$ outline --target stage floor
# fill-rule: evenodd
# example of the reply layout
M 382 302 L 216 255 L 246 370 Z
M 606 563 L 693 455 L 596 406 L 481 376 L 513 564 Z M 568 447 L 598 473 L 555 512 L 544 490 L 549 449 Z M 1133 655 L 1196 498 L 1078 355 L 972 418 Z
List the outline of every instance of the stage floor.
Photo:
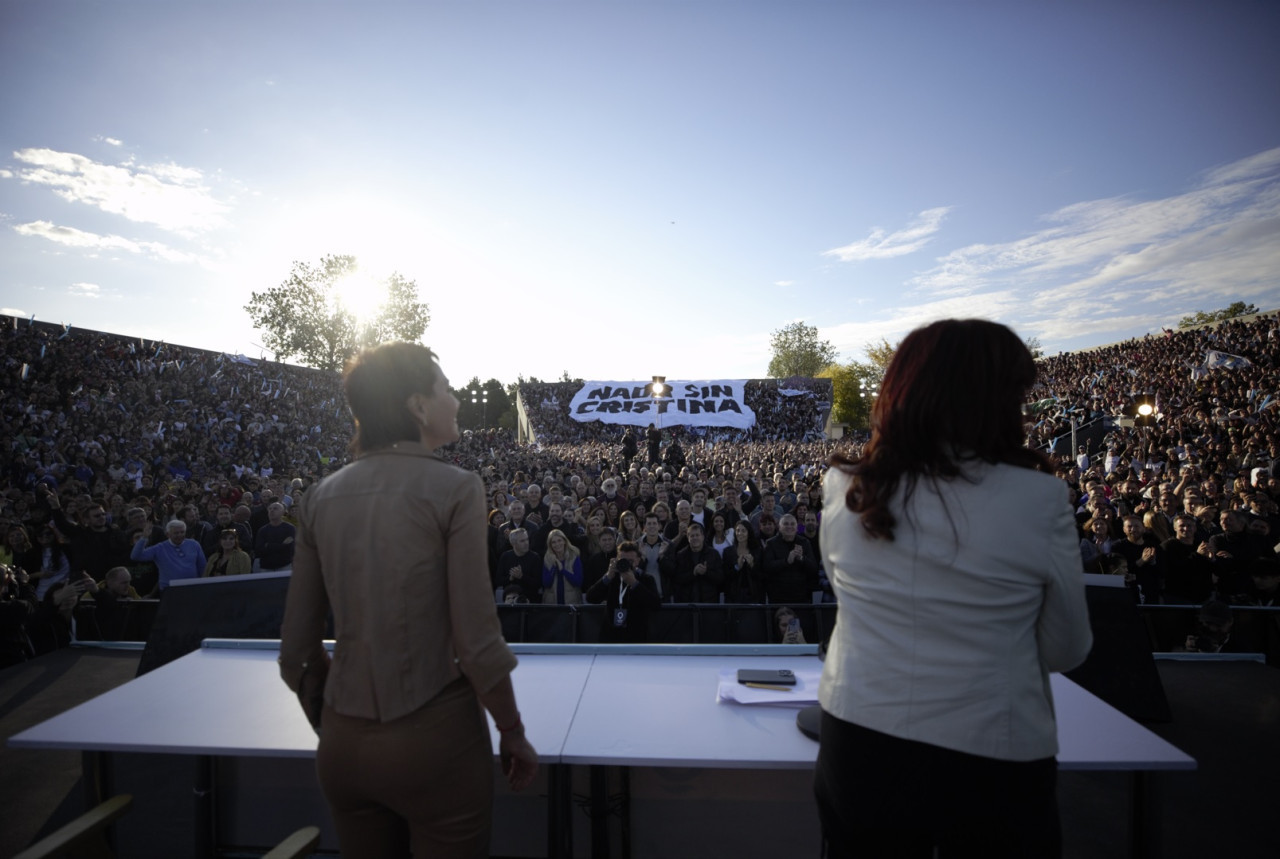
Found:
M 1203 664 L 1157 663 L 1174 716 L 1173 723 L 1147 725 L 1151 730 L 1197 759 L 1199 767 L 1195 772 L 1161 774 L 1162 842 L 1166 857 L 1280 855 L 1280 833 L 1273 825 L 1274 797 L 1280 796 L 1280 771 L 1266 765 L 1280 758 L 1280 735 L 1274 730 L 1276 701 L 1280 701 L 1280 672 L 1262 665 L 1235 663 Z M 0 673 L 0 738 L 6 738 L 132 679 L 141 654 L 137 652 L 69 648 Z M 0 855 L 10 855 L 83 810 L 78 752 L 0 748 Z M 1059 777 L 1066 857 L 1121 857 L 1126 855 L 1128 774 L 1112 772 L 1065 772 Z M 193 810 L 188 779 L 171 791 L 173 808 L 149 816 L 157 857 L 189 850 Z M 156 759 L 156 773 L 173 772 Z

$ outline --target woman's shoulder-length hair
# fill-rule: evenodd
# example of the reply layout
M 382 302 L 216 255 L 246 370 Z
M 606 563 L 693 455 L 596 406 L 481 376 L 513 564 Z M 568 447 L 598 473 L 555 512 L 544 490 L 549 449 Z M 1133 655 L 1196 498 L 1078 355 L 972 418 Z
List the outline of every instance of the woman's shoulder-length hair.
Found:
M 960 477 L 967 462 L 1005 463 L 1053 473 L 1049 458 L 1026 447 L 1023 408 L 1026 394 L 1036 380 L 1036 366 L 1029 350 L 1011 329 L 998 323 L 979 319 L 938 321 L 911 332 L 899 346 L 887 370 L 872 412 L 872 436 L 861 457 L 854 460 L 837 452 L 830 463 L 852 477 L 845 504 L 861 517 L 863 526 L 872 538 L 892 540 L 895 521 L 887 505 L 903 479 L 908 497 L 919 478 L 942 479 Z
M 350 445 L 353 456 L 388 447 L 400 441 L 418 441 L 420 436 L 418 423 L 408 409 L 408 399 L 417 392 L 432 397 L 437 382 L 442 376 L 436 354 L 425 345 L 403 342 L 391 342 L 364 350 L 349 362 L 344 373 L 343 388 L 356 425 L 356 432 Z

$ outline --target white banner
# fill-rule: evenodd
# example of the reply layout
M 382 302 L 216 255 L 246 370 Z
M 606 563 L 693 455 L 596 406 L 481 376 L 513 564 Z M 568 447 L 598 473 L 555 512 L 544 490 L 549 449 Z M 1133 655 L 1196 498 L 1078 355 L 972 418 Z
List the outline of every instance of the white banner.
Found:
M 570 418 L 580 422 L 600 421 L 608 424 L 646 426 L 651 423 L 661 427 L 680 425 L 718 427 L 751 428 L 756 422 L 754 411 L 745 403 L 745 380 L 669 381 L 660 397 L 653 394 L 653 382 L 603 381 L 589 381 L 575 394 L 569 405 Z

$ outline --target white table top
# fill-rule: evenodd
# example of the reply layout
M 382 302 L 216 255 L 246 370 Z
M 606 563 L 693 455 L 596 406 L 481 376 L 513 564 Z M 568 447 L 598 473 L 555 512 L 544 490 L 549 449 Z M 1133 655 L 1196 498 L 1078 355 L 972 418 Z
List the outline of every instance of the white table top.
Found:
M 597 655 L 562 756 L 565 763 L 732 768 L 811 768 L 816 759 L 817 745 L 796 728 L 797 709 L 723 704 L 715 701 L 721 667 L 786 668 L 797 670 L 817 666 L 816 656 L 770 657 L 603 655 Z
M 314 757 L 318 740 L 295 697 L 280 678 L 276 650 L 202 648 L 16 735 L 8 743 L 15 748 L 53 748 L 99 751 L 165 753 L 238 757 Z M 512 679 L 531 741 L 545 763 L 556 763 L 594 657 L 590 653 L 546 658 L 522 656 Z M 489 719 L 491 738 L 496 755 L 498 733 Z
M 716 691 L 720 669 L 745 667 L 811 669 L 818 665 L 814 656 L 703 655 L 695 648 L 681 652 L 621 653 L 617 648 L 583 646 L 522 654 L 513 681 L 529 737 L 544 763 L 771 769 L 808 769 L 816 761 L 817 745 L 796 730 L 794 709 L 717 703 Z M 10 738 L 13 747 L 227 756 L 314 757 L 317 740 L 294 696 L 279 678 L 275 649 L 201 649 Z M 1162 770 L 1195 768 L 1193 759 L 1066 678 L 1052 676 L 1059 727 L 1059 763 L 1062 769 Z M 498 737 L 490 724 L 495 750 Z

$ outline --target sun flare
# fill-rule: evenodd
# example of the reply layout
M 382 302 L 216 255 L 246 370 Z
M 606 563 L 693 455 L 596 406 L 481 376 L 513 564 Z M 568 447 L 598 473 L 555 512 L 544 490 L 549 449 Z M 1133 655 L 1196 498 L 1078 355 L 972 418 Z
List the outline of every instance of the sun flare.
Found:
M 334 281 L 331 294 L 336 302 L 362 322 L 372 321 L 378 314 L 387 297 L 386 283 L 362 270 L 357 270 Z

